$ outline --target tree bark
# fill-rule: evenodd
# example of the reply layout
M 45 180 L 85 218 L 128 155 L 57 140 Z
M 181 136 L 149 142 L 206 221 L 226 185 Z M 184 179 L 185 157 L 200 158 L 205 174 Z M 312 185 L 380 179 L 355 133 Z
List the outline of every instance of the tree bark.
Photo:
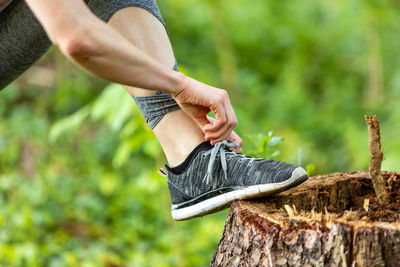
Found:
M 210 266 L 400 266 L 400 173 L 382 172 L 383 176 L 388 182 L 392 205 L 382 206 L 377 200 L 369 173 L 365 172 L 359 173 L 339 173 L 315 176 L 300 186 L 271 197 L 246 201 L 238 201 L 233 203 L 227 218 L 225 228 L 218 247 Z
M 379 203 L 384 204 L 389 204 L 390 198 L 386 188 L 386 182 L 383 178 L 381 174 L 381 165 L 383 158 L 383 154 L 381 150 L 380 129 L 379 122 L 376 116 L 369 116 L 365 115 L 365 119 L 368 127 L 369 145 L 370 157 L 369 170 L 373 183 L 374 189 L 376 193 Z

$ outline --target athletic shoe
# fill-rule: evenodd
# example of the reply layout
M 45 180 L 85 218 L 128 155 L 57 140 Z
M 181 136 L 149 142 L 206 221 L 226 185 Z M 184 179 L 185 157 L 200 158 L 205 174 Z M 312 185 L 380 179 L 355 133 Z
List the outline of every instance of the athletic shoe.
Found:
M 176 220 L 184 220 L 216 212 L 229 206 L 233 201 L 241 199 L 247 199 L 271 195 L 288 189 L 298 185 L 307 180 L 307 175 L 304 169 L 284 162 L 250 157 L 229 150 L 238 146 L 233 142 L 226 141 L 216 143 L 213 147 L 209 142 L 204 142 L 197 147 L 180 166 L 173 168 L 166 166 L 164 170 L 160 170 L 161 174 L 168 177 L 168 185 L 171 195 L 172 209 L 172 217 Z

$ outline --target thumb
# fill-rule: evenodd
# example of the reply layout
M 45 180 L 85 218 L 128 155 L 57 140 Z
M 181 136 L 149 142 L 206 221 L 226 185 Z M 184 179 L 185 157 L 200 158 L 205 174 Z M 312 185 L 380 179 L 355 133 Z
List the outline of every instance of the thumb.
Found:
M 204 132 L 204 126 L 210 124 L 211 124 L 209 120 L 208 120 L 206 116 L 200 116 L 196 118 L 196 121 L 198 125 L 199 125 L 203 132 Z

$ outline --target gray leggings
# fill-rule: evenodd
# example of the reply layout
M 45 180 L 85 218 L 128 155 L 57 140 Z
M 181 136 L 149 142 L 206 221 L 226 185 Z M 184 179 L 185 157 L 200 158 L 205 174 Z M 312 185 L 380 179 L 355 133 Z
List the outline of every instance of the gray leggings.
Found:
M 44 30 L 29 8 L 23 0 L 15 0 L 0 13 L 0 90 L 4 88 L 19 76 L 38 60 L 50 47 L 51 43 Z M 144 8 L 160 20 L 165 27 L 165 25 L 157 4 L 155 0 L 85 0 L 93 13 L 106 22 L 120 9 L 134 6 Z M 142 97 L 133 97 L 150 127 L 154 128 L 164 115 L 171 111 L 179 109 L 178 105 L 170 95 L 158 91 L 154 95 Z M 175 63 L 174 70 L 179 71 Z

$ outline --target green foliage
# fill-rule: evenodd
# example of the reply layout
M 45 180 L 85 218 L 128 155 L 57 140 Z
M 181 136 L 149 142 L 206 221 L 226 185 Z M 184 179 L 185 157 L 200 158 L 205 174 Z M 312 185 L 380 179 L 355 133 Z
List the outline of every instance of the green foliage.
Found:
M 273 136 L 271 130 L 267 135 L 260 133 L 256 135 L 245 136 L 244 144 L 246 145 L 245 149 L 246 153 L 250 156 L 263 158 L 274 159 L 279 155 L 280 151 L 280 146 L 283 141 L 282 137 Z
M 316 169 L 315 165 L 310 163 L 310 164 L 307 165 L 306 168 L 307 175 L 311 176 L 316 174 Z
M 0 93 L 0 266 L 204 266 L 209 263 L 223 229 L 225 212 L 186 222 L 173 222 L 170 217 L 170 202 L 165 179 L 156 174 L 156 169 L 164 164 L 165 160 L 158 143 L 140 115 L 131 97 L 119 86 L 95 79 L 69 64 L 59 53 L 53 50 L 39 64 L 52 74 L 55 82 L 47 86 L 35 84 L 32 72 Z M 228 90 L 239 121 L 237 131 L 244 140 L 244 153 L 302 164 L 309 174 L 337 171 L 364 170 L 368 167 L 367 131 L 363 118 L 364 113 L 377 114 L 381 122 L 385 169 L 399 170 L 400 146 L 400 109 L 398 102 L 400 95 L 400 64 L 398 30 L 399 5 L 392 1 L 323 1 L 311 0 L 306 3 L 291 0 L 285 1 L 254 0 L 249 4 L 236 0 L 205 1 L 185 0 L 167 0 L 159 2 L 181 71 L 199 80 Z M 271 129 L 277 137 L 264 129 Z
M 72 114 L 58 121 L 51 127 L 49 135 L 50 140 L 54 141 L 58 139 L 62 136 L 78 129 L 86 122 L 86 119 L 90 118 L 94 121 L 102 120 L 114 132 L 119 135 L 119 140 L 113 160 L 113 166 L 117 168 L 122 166 L 127 163 L 130 154 L 140 149 L 150 157 L 158 158 L 162 157 L 160 148 L 157 141 L 150 130 L 146 127 L 145 122 L 137 108 L 132 104 L 132 100 L 128 93 L 124 90 L 122 86 L 114 84 L 109 84 L 103 91 L 99 97 L 92 102 L 81 108 Z M 118 103 L 118 108 L 116 108 L 115 103 Z
M 103 266 L 118 265 L 151 266 L 202 266 L 208 264 L 210 249 L 216 247 L 226 212 L 210 216 L 206 225 L 199 219 L 179 223 L 173 222 L 170 216 L 170 201 L 165 179 L 156 173 L 156 169 L 165 162 L 160 147 L 130 98 L 120 86 L 110 84 L 100 95 L 80 109 L 51 125 L 46 118 L 15 107 L 6 110 L 11 114 L 0 122 L 0 130 L 7 126 L 7 131 L 1 131 L 1 136 L 12 145 L 4 147 L 0 158 L 2 165 L 0 180 L 0 266 Z M 30 160 L 35 162 L 34 174 L 24 167 Z M 120 112 L 109 104 L 110 98 L 119 104 Z M 33 148 L 24 153 L 25 146 Z M 183 245 L 198 240 L 190 246 Z

